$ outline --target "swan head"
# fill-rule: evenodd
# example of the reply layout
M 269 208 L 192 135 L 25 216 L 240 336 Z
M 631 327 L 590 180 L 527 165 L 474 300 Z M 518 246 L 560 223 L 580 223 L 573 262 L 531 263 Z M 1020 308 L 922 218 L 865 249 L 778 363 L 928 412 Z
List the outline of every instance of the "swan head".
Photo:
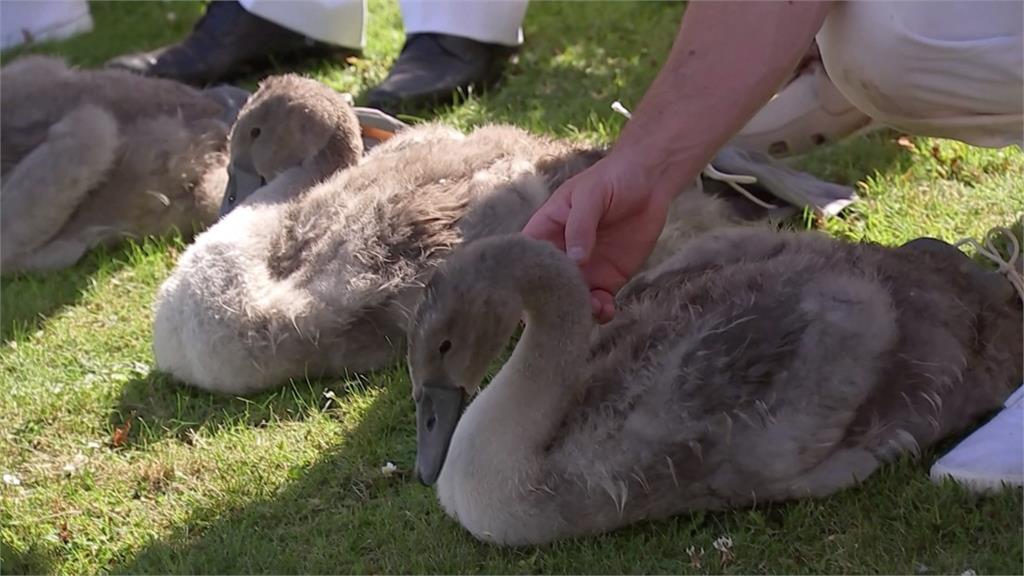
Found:
M 229 180 L 221 203 L 220 215 L 224 216 L 263 186 L 285 171 L 296 168 L 304 169 L 313 181 L 322 180 L 336 171 L 358 163 L 364 151 L 359 122 L 353 109 L 344 95 L 316 81 L 293 74 L 266 78 L 239 113 L 231 131 L 229 142 Z
M 407 358 L 416 407 L 417 437 L 416 475 L 424 485 L 432 485 L 440 475 L 456 426 L 469 399 L 478 391 L 492 361 L 498 357 L 518 327 L 522 311 L 522 300 L 511 284 L 499 244 L 492 238 L 470 244 L 456 251 L 432 276 L 426 288 L 424 299 L 417 309 L 409 330 Z

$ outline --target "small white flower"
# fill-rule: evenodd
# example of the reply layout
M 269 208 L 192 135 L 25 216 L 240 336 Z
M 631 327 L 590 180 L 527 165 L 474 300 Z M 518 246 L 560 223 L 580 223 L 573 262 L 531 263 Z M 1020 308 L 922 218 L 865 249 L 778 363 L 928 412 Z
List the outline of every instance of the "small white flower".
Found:
M 87 458 L 80 452 L 75 455 L 71 461 L 63 466 L 62 471 L 68 475 L 72 475 L 81 469 L 83 465 L 87 462 Z
M 727 536 L 721 536 L 713 542 L 713 547 L 717 550 L 721 552 L 727 552 L 732 549 L 733 543 L 731 537 Z
M 166 19 L 170 22 L 175 22 L 177 19 L 177 14 L 174 12 L 167 12 L 166 15 Z
M 336 395 L 332 390 L 326 389 L 325 389 L 323 393 L 324 397 L 330 400 L 334 400 L 336 399 Z
M 691 568 L 700 569 L 702 566 L 702 558 L 705 553 L 705 549 L 701 546 L 698 551 L 697 546 L 691 545 L 686 548 L 686 552 L 689 556 Z
M 100 448 L 101 444 L 95 441 L 89 441 L 86 446 L 90 449 L 96 449 Z
M 397 466 L 393 463 L 389 461 L 385 465 L 380 468 L 381 472 L 384 476 L 389 477 L 397 472 Z
M 972 569 L 967 569 L 961 573 L 961 576 L 976 576 L 976 572 Z
M 17 486 L 21 485 L 21 479 L 14 475 L 9 473 L 4 473 L 2 479 L 5 484 L 13 486 Z

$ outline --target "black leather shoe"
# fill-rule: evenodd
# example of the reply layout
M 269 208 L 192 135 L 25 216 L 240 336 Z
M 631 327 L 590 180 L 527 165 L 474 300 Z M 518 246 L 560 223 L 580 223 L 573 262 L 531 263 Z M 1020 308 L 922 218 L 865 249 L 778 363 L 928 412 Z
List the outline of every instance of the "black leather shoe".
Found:
M 269 62 L 269 56 L 303 56 L 324 55 L 344 49 L 323 44 L 248 12 L 236 1 L 215 0 L 209 3 L 204 14 L 187 37 L 179 43 L 150 52 L 125 55 L 108 61 L 105 67 L 125 69 L 143 75 L 163 77 L 202 86 L 233 76 L 254 65 Z
M 422 33 L 409 36 L 397 60 L 384 81 L 367 94 L 368 106 L 382 110 L 390 114 L 418 109 L 450 100 L 459 89 L 483 89 L 494 85 L 501 77 L 505 66 L 517 49 L 511 47 L 485 43 L 462 37 L 433 33 Z

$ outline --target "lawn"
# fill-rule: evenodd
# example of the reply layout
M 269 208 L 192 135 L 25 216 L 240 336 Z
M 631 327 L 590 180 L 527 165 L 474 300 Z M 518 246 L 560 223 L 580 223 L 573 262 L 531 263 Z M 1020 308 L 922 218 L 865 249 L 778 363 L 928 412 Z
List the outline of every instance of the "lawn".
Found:
M 333 381 L 296 381 L 281 390 L 249 398 L 218 397 L 181 387 L 154 371 L 150 337 L 152 299 L 184 248 L 180 239 L 162 238 L 93 253 L 77 266 L 61 273 L 3 278 L 0 296 L 0 474 L 0 572 L 89 574 L 100 572 L 155 573 L 489 572 L 660 573 L 1023 573 L 1022 491 L 978 499 L 953 485 L 933 486 L 926 477 L 936 452 L 886 468 L 862 486 L 828 499 L 688 516 L 633 527 L 614 534 L 525 550 L 503 550 L 475 542 L 441 512 L 433 493 L 410 477 L 415 452 L 414 411 L 404 367 Z M 602 142 L 611 141 L 623 123 L 608 107 L 614 99 L 634 106 L 669 48 L 684 7 L 673 3 L 537 3 L 530 6 L 525 26 L 527 44 L 503 88 L 439 112 L 441 118 L 463 128 L 494 121 L 514 123 L 535 131 Z M 949 240 L 979 235 L 1024 213 L 1024 152 L 984 150 L 946 141 L 906 138 L 886 131 L 829 148 L 800 161 L 801 166 L 825 178 L 856 185 L 863 199 L 841 218 L 823 224 L 835 236 L 892 245 L 926 234 Z M 33 47 L 33 51 L 61 54 L 77 65 L 94 66 L 121 52 L 158 46 L 181 36 L 202 12 L 199 3 L 93 3 L 96 31 L 69 41 Z M 357 96 L 384 76 L 403 39 L 397 5 L 391 0 L 370 0 L 369 44 L 362 60 L 307 63 L 302 71 Z M 381 472 L 387 461 L 398 465 L 396 475 Z

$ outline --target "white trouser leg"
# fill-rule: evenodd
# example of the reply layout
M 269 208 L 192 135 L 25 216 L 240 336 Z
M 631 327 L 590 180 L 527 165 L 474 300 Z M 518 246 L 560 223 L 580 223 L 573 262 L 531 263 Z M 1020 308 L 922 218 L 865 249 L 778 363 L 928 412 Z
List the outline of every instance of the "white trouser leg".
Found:
M 877 1 L 845 2 L 832 9 L 817 37 L 822 59 L 833 83 L 854 105 L 877 120 L 913 134 L 958 139 L 974 145 L 996 147 L 1024 143 L 1024 3 L 1017 1 L 960 0 L 939 2 Z
M 519 46 L 523 38 L 521 26 L 528 4 L 528 0 L 399 0 L 406 34 L 427 33 L 438 33 L 469 38 L 480 42 L 510 46 Z
M 30 38 L 35 42 L 62 39 L 84 32 L 92 31 L 93 23 L 86 0 L 0 0 L 0 49 L 6 49 L 20 44 Z
M 240 4 L 251 13 L 271 21 L 279 25 L 319 41 L 354 49 L 362 48 L 365 44 L 366 0 L 239 0 Z

